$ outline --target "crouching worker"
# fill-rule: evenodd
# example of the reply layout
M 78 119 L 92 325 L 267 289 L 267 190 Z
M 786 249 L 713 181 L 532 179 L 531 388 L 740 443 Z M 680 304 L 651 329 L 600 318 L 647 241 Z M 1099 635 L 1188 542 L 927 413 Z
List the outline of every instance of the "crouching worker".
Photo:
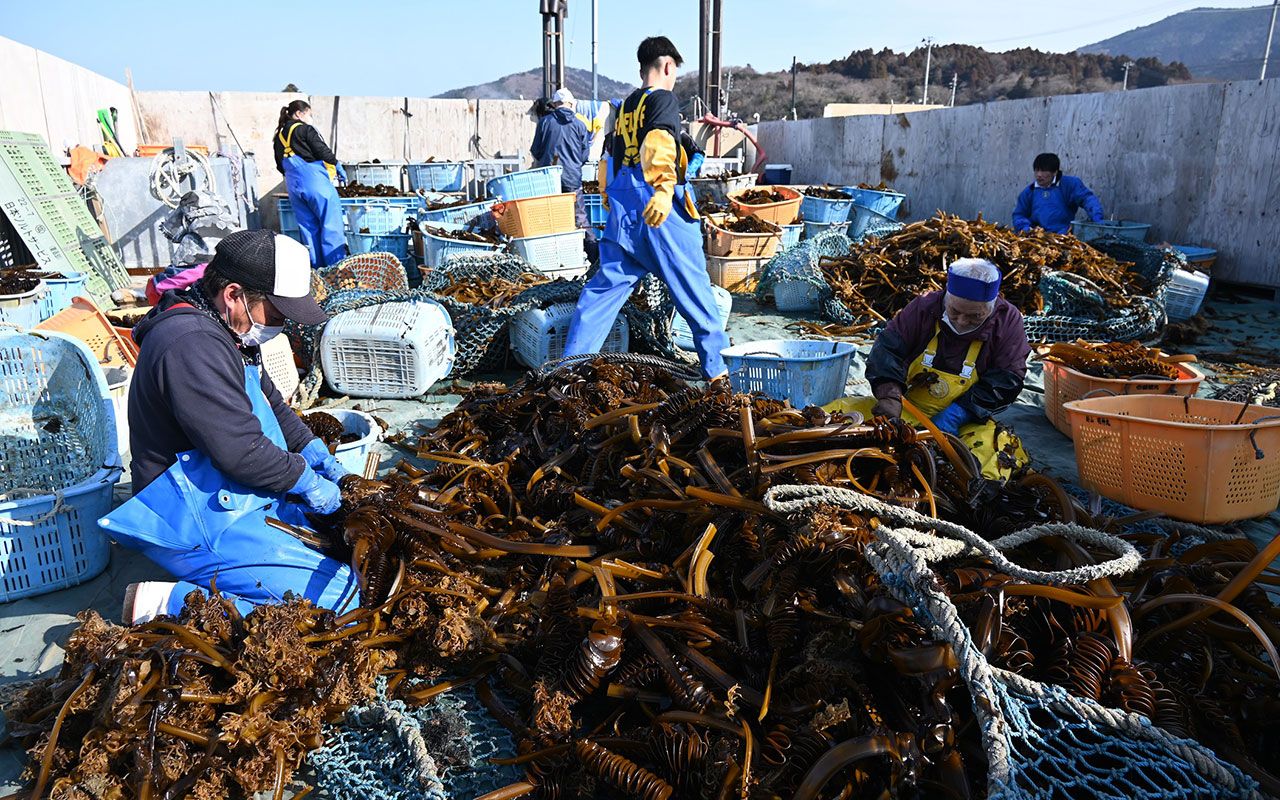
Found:
M 866 377 L 872 386 L 873 398 L 846 398 L 826 406 L 827 411 L 857 411 L 867 416 L 900 417 L 917 426 L 919 422 L 903 409 L 903 397 L 943 431 L 958 436 L 980 463 L 984 477 L 1003 480 L 1028 460 L 1017 437 L 990 418 L 1015 401 L 1023 386 L 1030 349 L 1021 312 L 999 295 L 1001 274 L 995 265 L 982 259 L 960 259 L 949 267 L 945 292 L 933 292 L 914 299 L 891 320 L 873 346 L 866 365 Z
M 162 295 L 159 303 L 133 330 L 141 351 L 130 389 L 128 406 L 134 497 L 102 519 L 104 530 L 119 543 L 137 549 L 179 579 L 179 583 L 150 582 L 130 585 L 125 597 L 124 622 L 137 624 L 159 614 L 178 614 L 189 591 L 215 586 L 247 611 L 255 604 L 280 601 L 287 591 L 327 608 L 340 608 L 356 596 L 356 582 L 348 566 L 318 553 L 290 534 L 268 524 L 269 519 L 305 527 L 307 513 L 330 514 L 340 507 L 338 480 L 348 474 L 287 405 L 261 366 L 260 345 L 280 333 L 286 320 L 314 326 L 328 319 L 310 293 L 310 259 L 305 246 L 269 230 L 235 232 L 221 241 L 200 282 Z

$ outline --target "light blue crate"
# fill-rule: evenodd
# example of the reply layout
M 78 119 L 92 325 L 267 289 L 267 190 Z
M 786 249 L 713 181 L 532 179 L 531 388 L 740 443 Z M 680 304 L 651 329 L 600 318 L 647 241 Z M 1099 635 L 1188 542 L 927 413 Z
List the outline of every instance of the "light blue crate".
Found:
M 368 186 L 385 185 L 397 188 L 402 188 L 401 177 L 405 167 L 405 162 L 384 162 L 380 163 L 364 162 L 343 165 L 348 182 L 357 182 Z
M 43 320 L 45 285 L 43 281 L 29 291 L 21 294 L 13 295 L 0 295 L 0 322 L 15 325 L 21 328 L 29 328 L 33 327 Z
M 465 181 L 465 164 L 461 162 L 428 162 L 407 164 L 406 170 L 410 189 L 416 191 L 457 192 L 463 189 Z
M 868 208 L 878 213 L 895 219 L 899 209 L 905 199 L 905 195 L 897 192 L 866 189 L 849 186 L 841 189 L 851 195 L 853 204 Z
M 44 278 L 45 293 L 42 299 L 42 307 L 40 315 L 40 321 L 44 321 L 70 306 L 72 298 L 78 295 L 86 295 L 85 289 L 87 282 L 87 273 L 65 271 L 61 273 L 66 277 L 59 279 Z
M 589 221 L 592 226 L 602 226 L 607 223 L 608 213 L 604 206 L 603 196 L 599 194 L 583 194 L 583 203 Z
M 438 225 L 442 223 L 462 225 L 466 225 L 476 217 L 489 211 L 495 201 L 491 200 L 485 200 L 465 205 L 433 210 L 420 210 L 417 215 L 419 222 L 434 225 Z
M 847 222 L 854 200 L 828 199 L 804 195 L 801 204 L 801 214 L 805 222 L 825 223 Z
M 561 183 L 563 168 L 559 166 L 551 166 L 510 173 L 493 178 L 487 184 L 488 197 L 507 201 L 523 199 L 561 193 Z
M 780 249 L 785 250 L 798 244 L 804 231 L 805 227 L 803 223 L 779 226 L 782 228 L 782 234 L 780 242 Z
M 855 203 L 853 216 L 846 234 L 854 241 L 861 241 L 872 226 L 881 227 L 894 224 L 896 220 L 893 216 L 880 213 L 868 207 L 859 205 Z
M 414 268 L 410 254 L 412 236 L 408 234 L 391 233 L 385 234 L 361 234 L 347 232 L 346 238 L 350 255 L 356 255 L 375 252 L 384 252 L 395 256 L 403 264 L 406 274 L 406 278 L 414 273 Z
M 343 210 L 346 221 L 346 229 L 352 232 L 366 232 L 370 234 L 404 233 L 406 220 L 416 215 L 418 207 L 416 201 L 411 205 L 404 203 L 394 203 L 384 201 L 343 205 Z
M 112 402 L 105 375 L 87 346 L 71 336 L 53 331 L 42 331 L 40 336 L 15 332 L 0 335 L 0 422 L 8 435 L 0 439 L 0 495 L 17 497 L 0 503 L 0 603 L 80 584 L 99 574 L 109 562 L 109 544 L 97 521 L 111 508 L 113 486 L 122 472 Z M 50 418 L 61 421 L 55 430 L 49 423 Z
M 775 399 L 788 401 L 795 408 L 825 405 L 843 396 L 855 347 L 851 343 L 826 340 L 764 340 L 734 345 L 721 351 L 729 372 L 730 383 L 736 392 L 759 392 Z
M 500 245 L 465 241 L 434 235 L 424 228 L 422 232 L 424 255 L 424 267 L 433 268 L 442 266 L 449 257 L 475 255 L 495 252 L 500 249 Z M 464 226 L 450 223 L 433 224 L 432 227 L 448 230 L 460 230 Z
M 1101 223 L 1074 221 L 1071 225 L 1071 231 L 1082 241 L 1087 242 L 1108 235 L 1116 236 L 1141 242 L 1146 240 L 1151 224 L 1128 221 L 1106 221 Z

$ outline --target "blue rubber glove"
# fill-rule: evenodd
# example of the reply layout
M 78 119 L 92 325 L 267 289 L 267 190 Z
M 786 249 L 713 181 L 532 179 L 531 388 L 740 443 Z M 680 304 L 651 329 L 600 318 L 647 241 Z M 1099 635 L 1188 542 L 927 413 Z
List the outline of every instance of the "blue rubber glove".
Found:
M 311 512 L 326 515 L 334 513 L 341 506 L 341 493 L 336 483 L 323 478 L 308 466 L 304 470 L 296 484 L 287 493 L 300 497 L 305 505 Z
M 963 425 L 973 420 L 974 416 L 968 409 L 958 403 L 954 402 L 933 417 L 932 421 L 936 427 L 945 432 L 954 435 L 958 435 L 958 429 Z
M 350 470 L 342 466 L 319 438 L 313 438 L 300 452 L 307 464 L 324 478 L 335 483 L 347 475 L 351 474 Z
M 696 178 L 699 174 L 705 158 L 704 154 L 700 153 L 695 153 L 690 159 L 687 167 L 686 174 L 688 178 Z
M 342 164 L 336 162 L 335 167 L 336 177 L 341 184 L 347 184 L 348 179 Z

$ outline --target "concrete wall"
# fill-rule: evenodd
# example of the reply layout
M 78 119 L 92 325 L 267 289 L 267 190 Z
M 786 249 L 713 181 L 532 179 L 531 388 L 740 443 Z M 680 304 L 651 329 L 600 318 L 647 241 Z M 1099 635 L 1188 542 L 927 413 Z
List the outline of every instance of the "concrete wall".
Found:
M 0 129 L 35 133 L 44 137 L 56 156 L 62 156 L 69 146 L 80 144 L 101 149 L 102 139 L 96 116 L 98 109 L 114 107 L 119 111 L 116 132 L 125 153 L 132 153 L 137 141 L 133 104 L 126 86 L 64 60 L 0 36 Z
M 528 101 L 316 96 L 280 93 L 140 91 L 139 102 L 147 142 L 166 143 L 181 137 L 185 143 L 205 145 L 215 150 L 238 143 L 244 150 L 253 153 L 259 176 L 259 197 L 284 191 L 283 178 L 275 167 L 271 142 L 282 106 L 301 98 L 312 104 L 314 124 L 343 162 L 378 160 L 386 161 L 465 160 L 502 154 L 522 156 L 527 166 L 535 126 Z M 264 202 L 264 225 L 274 225 L 274 202 Z
M 823 117 L 835 117 L 874 114 L 915 113 L 915 112 L 945 108 L 947 106 L 933 104 L 925 105 L 902 103 L 832 103 L 824 105 Z
M 1150 241 L 1206 245 L 1220 250 L 1214 275 L 1225 280 L 1280 288 L 1280 158 L 1280 79 L 1219 84 L 1194 84 L 1130 91 L 997 102 L 918 113 L 768 122 L 758 125 L 758 136 L 770 163 L 792 163 L 796 183 L 886 183 L 907 194 L 906 214 L 913 219 L 926 218 L 939 209 L 971 218 L 978 215 L 1007 224 L 1017 193 L 1031 181 L 1030 160 L 1041 151 L 1058 152 L 1068 173 L 1078 175 L 1098 194 L 1109 217 L 1153 223 Z

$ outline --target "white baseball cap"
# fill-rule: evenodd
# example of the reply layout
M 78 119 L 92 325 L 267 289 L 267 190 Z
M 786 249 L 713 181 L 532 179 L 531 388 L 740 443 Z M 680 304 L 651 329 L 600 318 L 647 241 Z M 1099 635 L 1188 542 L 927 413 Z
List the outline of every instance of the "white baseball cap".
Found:
M 552 103 L 560 103 L 571 106 L 575 104 L 575 99 L 570 90 L 566 87 L 561 87 L 554 92 L 551 98 Z

